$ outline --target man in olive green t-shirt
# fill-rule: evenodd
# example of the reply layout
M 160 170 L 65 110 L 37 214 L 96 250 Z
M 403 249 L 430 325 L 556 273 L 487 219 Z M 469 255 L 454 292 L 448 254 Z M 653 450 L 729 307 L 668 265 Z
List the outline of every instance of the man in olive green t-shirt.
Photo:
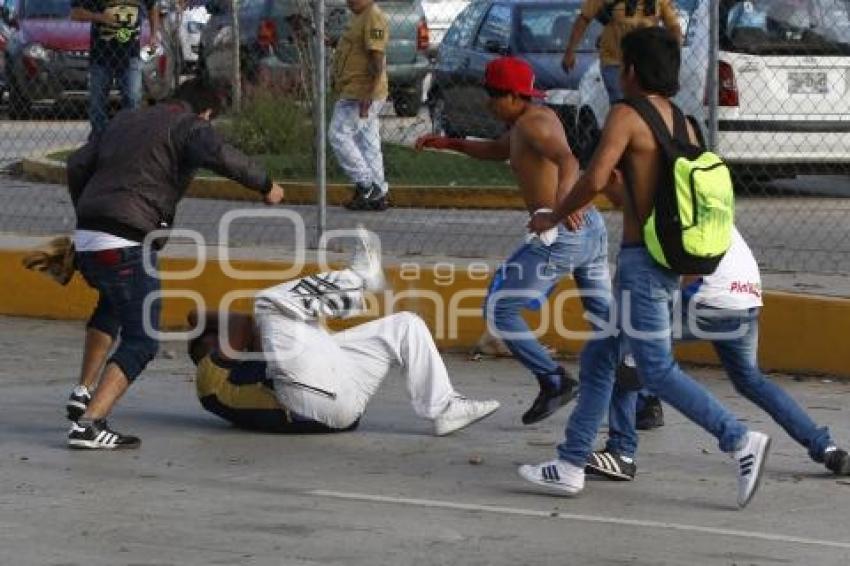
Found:
M 373 0 L 346 0 L 353 16 L 341 38 L 334 55 L 332 82 L 337 98 L 329 130 L 329 142 L 340 165 L 355 185 L 355 197 L 345 206 L 352 210 L 386 210 L 388 189 L 384 174 L 378 116 L 388 95 L 388 86 L 385 55 L 389 32 L 387 18 Z
M 604 26 L 600 39 L 599 51 L 602 76 L 611 104 L 623 98 L 619 82 L 619 77 L 622 58 L 620 43 L 623 37 L 629 32 L 639 28 L 657 26 L 661 24 L 682 42 L 682 36 L 675 4 L 675 0 L 584 0 L 581 13 L 574 23 L 563 60 L 563 68 L 568 71 L 574 67 L 576 58 L 575 51 L 591 22 L 595 19 L 599 20 Z

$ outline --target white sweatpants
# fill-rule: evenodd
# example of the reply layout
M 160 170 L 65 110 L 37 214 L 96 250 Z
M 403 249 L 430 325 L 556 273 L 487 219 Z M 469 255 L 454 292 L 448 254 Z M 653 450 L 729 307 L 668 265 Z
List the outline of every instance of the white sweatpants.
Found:
M 273 380 L 277 396 L 283 405 L 298 414 L 336 428 L 345 428 L 358 419 L 386 376 L 397 366 L 405 378 L 414 411 L 421 417 L 432 419 L 442 412 L 455 394 L 445 366 L 426 324 L 416 315 L 406 312 L 398 313 L 333 334 L 321 326 L 318 320 L 299 320 L 276 306 L 293 286 L 290 282 L 260 292 L 255 299 L 255 317 L 262 339 L 263 349 L 268 362 L 268 377 Z
M 338 162 L 351 181 L 368 187 L 373 183 L 377 184 L 383 192 L 387 191 L 384 171 L 379 124 L 379 114 L 383 106 L 382 101 L 373 101 L 367 118 L 359 118 L 359 101 L 343 99 L 336 102 L 329 128 L 328 139 Z

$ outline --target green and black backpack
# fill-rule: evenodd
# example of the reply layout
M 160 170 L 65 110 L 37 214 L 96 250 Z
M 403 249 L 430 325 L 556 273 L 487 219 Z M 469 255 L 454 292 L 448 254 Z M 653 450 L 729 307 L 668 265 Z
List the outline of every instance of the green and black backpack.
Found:
M 622 101 L 636 110 L 650 128 L 661 150 L 661 164 L 659 180 L 651 213 L 642 228 L 644 241 L 650 254 L 659 264 L 680 274 L 712 274 L 731 244 L 734 221 L 734 192 L 729 168 L 720 157 L 706 149 L 698 125 L 692 120 L 699 141 L 697 146 L 690 141 L 687 128 L 687 120 L 679 108 L 671 103 L 673 114 L 673 135 L 668 129 L 661 115 L 647 98 L 636 98 Z M 635 201 L 632 187 L 626 182 L 633 205 Z

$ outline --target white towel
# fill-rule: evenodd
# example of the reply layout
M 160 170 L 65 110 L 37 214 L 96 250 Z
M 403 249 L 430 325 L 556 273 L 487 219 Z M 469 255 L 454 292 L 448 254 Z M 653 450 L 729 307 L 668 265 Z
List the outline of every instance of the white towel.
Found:
M 556 226 L 539 234 L 534 233 L 532 232 L 527 235 L 526 239 L 527 243 L 531 241 L 535 238 L 539 238 L 546 247 L 551 246 L 557 238 L 558 234 L 558 227 Z M 552 209 L 546 208 L 540 208 L 533 212 L 532 217 L 537 214 L 552 212 Z

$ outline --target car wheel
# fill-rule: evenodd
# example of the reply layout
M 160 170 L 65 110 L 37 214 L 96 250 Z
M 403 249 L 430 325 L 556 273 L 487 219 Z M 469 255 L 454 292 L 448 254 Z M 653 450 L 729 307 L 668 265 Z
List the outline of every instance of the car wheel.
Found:
M 577 156 L 583 168 L 587 166 L 599 142 L 601 136 L 601 132 L 596 118 L 591 110 L 587 108 L 583 108 L 580 113 L 579 117 L 577 130 L 578 138 Z
M 394 93 L 392 97 L 393 107 L 397 116 L 402 117 L 416 117 L 421 107 L 422 93 L 421 87 L 417 87 L 412 90 L 403 90 Z
M 432 123 L 432 133 L 438 135 L 444 135 L 448 137 L 457 138 L 463 137 L 463 135 L 449 123 L 445 114 L 445 101 L 440 94 L 435 94 L 429 104 L 429 111 Z
M 22 120 L 29 119 L 32 114 L 32 103 L 14 82 L 9 82 L 8 114 L 10 119 L 15 120 Z

